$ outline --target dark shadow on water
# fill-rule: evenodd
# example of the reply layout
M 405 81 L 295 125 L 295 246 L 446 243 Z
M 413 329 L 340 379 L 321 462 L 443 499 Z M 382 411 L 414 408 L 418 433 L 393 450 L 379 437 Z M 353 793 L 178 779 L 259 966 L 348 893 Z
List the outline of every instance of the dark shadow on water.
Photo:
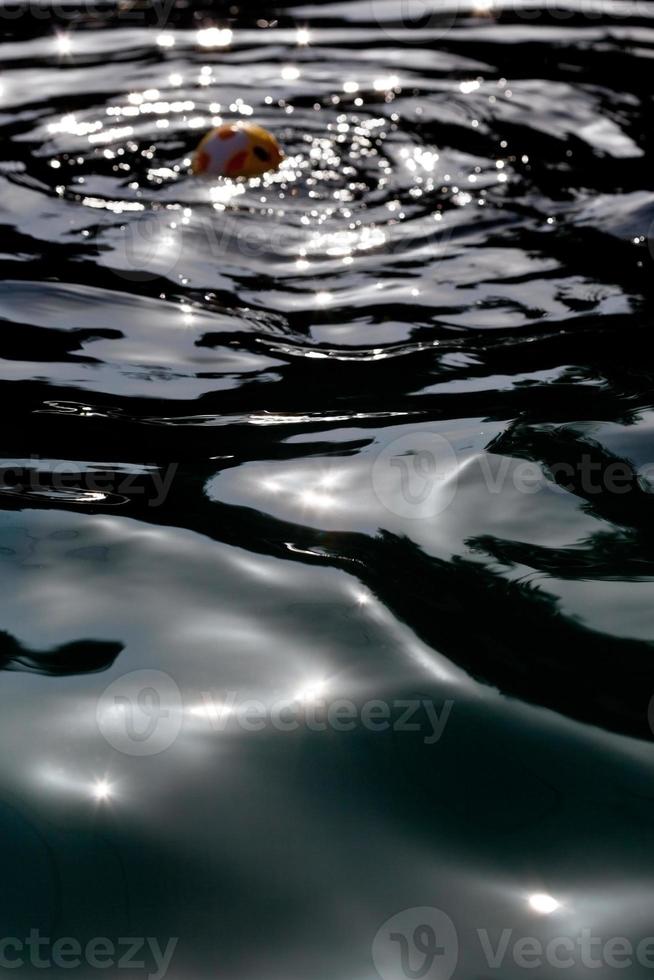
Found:
M 52 676 L 63 676 L 101 672 L 111 667 L 123 649 L 123 643 L 85 639 L 68 643 L 43 651 L 30 650 L 5 631 L 0 631 L 0 670 L 24 671 Z

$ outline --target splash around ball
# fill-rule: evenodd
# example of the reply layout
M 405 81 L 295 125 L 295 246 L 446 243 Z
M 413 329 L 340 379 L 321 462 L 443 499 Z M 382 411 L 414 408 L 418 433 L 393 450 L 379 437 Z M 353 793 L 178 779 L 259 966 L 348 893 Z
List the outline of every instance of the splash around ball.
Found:
M 277 169 L 284 158 L 284 154 L 276 138 L 264 128 L 254 123 L 244 122 L 223 124 L 207 133 L 198 146 L 192 158 L 192 171 L 195 175 L 235 177 L 254 177 Z

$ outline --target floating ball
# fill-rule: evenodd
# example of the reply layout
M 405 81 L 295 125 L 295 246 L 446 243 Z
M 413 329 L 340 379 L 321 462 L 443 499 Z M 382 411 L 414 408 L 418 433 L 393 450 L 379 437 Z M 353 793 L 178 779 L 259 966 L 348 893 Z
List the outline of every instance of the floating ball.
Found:
M 283 152 L 274 136 L 262 127 L 253 123 L 239 122 L 223 124 L 207 133 L 198 146 L 192 160 L 192 170 L 194 174 L 210 176 L 243 177 L 255 177 L 278 168 L 284 156 Z

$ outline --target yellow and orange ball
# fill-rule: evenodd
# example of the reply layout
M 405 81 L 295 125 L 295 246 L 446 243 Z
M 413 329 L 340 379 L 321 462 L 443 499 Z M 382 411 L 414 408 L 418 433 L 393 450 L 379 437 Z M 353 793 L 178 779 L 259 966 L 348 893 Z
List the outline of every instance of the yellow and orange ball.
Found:
M 254 123 L 244 122 L 223 124 L 207 133 L 198 146 L 192 158 L 192 172 L 197 175 L 234 177 L 254 177 L 277 169 L 284 158 L 284 154 L 275 137 L 262 127 Z

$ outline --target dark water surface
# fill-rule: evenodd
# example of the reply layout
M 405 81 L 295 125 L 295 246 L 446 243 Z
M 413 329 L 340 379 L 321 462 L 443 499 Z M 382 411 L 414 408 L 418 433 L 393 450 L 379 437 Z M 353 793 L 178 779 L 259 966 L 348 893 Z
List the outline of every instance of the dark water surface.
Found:
M 391 0 L 355 1 L 276 10 L 177 9 L 158 27 L 150 9 L 130 6 L 44 20 L 36 7 L 0 22 L 0 262 L 1 370 L 0 549 L 0 951 L 16 976 L 43 976 L 29 934 L 77 941 L 146 937 L 178 941 L 166 974 L 173 980 L 434 980 L 533 977 L 652 976 L 654 954 L 619 958 L 607 941 L 654 936 L 654 760 L 647 706 L 654 691 L 654 429 L 649 230 L 654 217 L 653 108 L 654 6 L 624 2 L 444 10 L 407 26 L 407 5 Z M 212 120 L 253 117 L 278 135 L 288 155 L 280 173 L 247 183 L 193 180 L 184 162 Z M 570 939 L 573 962 L 524 965 L 513 945 L 523 937 Z M 98 965 L 51 966 L 61 976 L 141 977 L 157 973 L 153 962 Z M 497 947 L 503 930 L 513 930 L 502 965 L 490 964 L 479 930 Z M 579 938 L 585 928 L 601 939 L 591 964 Z M 215 24 L 234 35 L 197 34 Z M 458 956 L 443 913 L 458 932 Z M 543 913 L 540 893 L 559 903 Z

